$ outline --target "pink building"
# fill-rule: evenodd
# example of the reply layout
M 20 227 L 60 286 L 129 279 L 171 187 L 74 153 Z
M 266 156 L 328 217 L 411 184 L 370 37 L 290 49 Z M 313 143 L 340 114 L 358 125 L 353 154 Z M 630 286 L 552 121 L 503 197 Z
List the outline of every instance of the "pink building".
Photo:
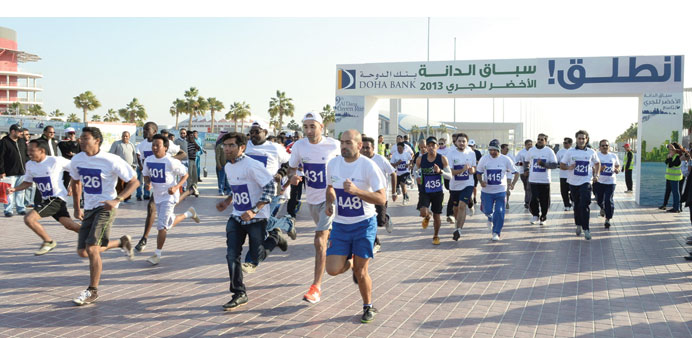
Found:
M 20 103 L 25 110 L 32 105 L 40 105 L 41 103 L 36 93 L 43 91 L 41 87 L 37 85 L 37 79 L 42 78 L 42 75 L 31 73 L 24 71 L 18 67 L 18 63 L 33 62 L 40 60 L 39 56 L 18 50 L 17 35 L 15 31 L 4 27 L 0 27 L 0 114 L 17 114 L 17 112 L 11 111 L 11 105 L 16 102 Z

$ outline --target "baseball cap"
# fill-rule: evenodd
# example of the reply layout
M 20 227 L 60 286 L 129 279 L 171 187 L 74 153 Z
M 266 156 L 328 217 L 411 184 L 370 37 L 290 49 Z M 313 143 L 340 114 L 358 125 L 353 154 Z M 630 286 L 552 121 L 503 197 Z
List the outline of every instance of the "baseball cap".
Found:
M 254 127 L 258 127 L 263 130 L 267 130 L 269 129 L 267 123 L 264 121 L 260 120 L 256 120 L 252 122 L 251 128 Z
M 305 114 L 302 120 L 302 122 L 308 121 L 309 120 L 313 120 L 321 124 L 323 124 L 322 117 L 318 114 L 311 112 L 309 112 Z
M 65 129 L 65 133 L 76 133 L 75 129 L 71 127 L 69 127 Z
M 18 124 L 15 124 L 11 125 L 9 130 L 12 131 L 20 131 L 21 129 L 21 128 Z
M 437 144 L 437 138 L 433 136 L 431 136 L 426 139 L 426 144 L 433 143 Z
M 488 148 L 490 150 L 494 149 L 495 150 L 500 150 L 500 144 L 498 140 L 496 139 L 492 139 L 494 140 L 490 141 Z
M 630 147 L 629 143 L 627 143 L 623 145 L 625 146 L 623 147 Z
M 476 144 L 475 140 L 474 139 L 470 139 L 472 140 L 469 140 L 468 145 L 471 146 L 475 146 Z
M 160 132 L 161 134 L 166 133 L 168 134 L 170 132 L 168 130 L 164 129 L 163 128 Z

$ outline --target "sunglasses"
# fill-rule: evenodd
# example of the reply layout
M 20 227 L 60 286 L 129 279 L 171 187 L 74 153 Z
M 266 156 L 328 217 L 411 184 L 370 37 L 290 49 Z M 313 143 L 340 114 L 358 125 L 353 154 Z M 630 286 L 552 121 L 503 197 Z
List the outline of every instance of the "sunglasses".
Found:
M 600 145 L 600 147 L 609 147 L 609 145 Z
M 539 138 L 536 140 L 540 140 L 545 141 L 548 139 L 544 138 Z

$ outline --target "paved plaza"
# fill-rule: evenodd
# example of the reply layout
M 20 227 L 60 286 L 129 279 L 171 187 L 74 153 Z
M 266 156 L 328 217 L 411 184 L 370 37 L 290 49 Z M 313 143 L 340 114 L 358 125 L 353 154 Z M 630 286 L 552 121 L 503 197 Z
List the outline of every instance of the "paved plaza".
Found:
M 521 183 L 511 198 L 511 209 L 499 242 L 491 242 L 484 217 L 478 212 L 469 219 L 458 243 L 452 240 L 452 226 L 443 221 L 440 246 L 432 246 L 432 225 L 423 231 L 415 207 L 415 191 L 408 206 L 389 202 L 395 228 L 392 234 L 379 230 L 383 248 L 371 264 L 374 304 L 380 312 L 372 324 L 360 324 L 362 301 L 350 274 L 324 278 L 322 302 L 312 306 L 301 299 L 312 282 L 314 262 L 313 226 L 304 207 L 298 217 L 298 240 L 290 241 L 287 253 L 276 249 L 254 274 L 245 276 L 250 302 L 238 310 L 224 313 L 221 306 L 230 300 L 225 252 L 225 228 L 228 212 L 218 213 L 213 206 L 222 197 L 216 196 L 215 177 L 209 176 L 201 185 L 203 196 L 190 198 L 177 208 L 178 212 L 194 204 L 202 218 L 201 225 L 186 220 L 169 233 L 160 265 L 153 267 L 145 261 L 155 250 L 155 229 L 145 251 L 130 261 L 117 249 L 103 253 L 104 268 L 97 303 L 77 308 L 71 302 L 89 283 L 88 260 L 76 256 L 76 233 L 69 232 L 52 219 L 44 221 L 47 230 L 59 244 L 55 250 L 41 257 L 33 256 L 41 241 L 23 223 L 21 217 L 3 218 L 0 251 L 0 336 L 134 337 L 153 336 L 199 337 L 203 336 L 320 337 L 485 337 L 556 337 L 692 337 L 692 265 L 682 258 L 686 253 L 685 237 L 690 234 L 689 211 L 673 215 L 651 208 L 638 207 L 630 196 L 622 192 L 624 184 L 618 186 L 613 227 L 606 231 L 594 202 L 591 214 L 593 238 L 590 242 L 574 235 L 573 214 L 562 210 L 557 183 L 552 185 L 553 200 L 547 226 L 529 225 L 530 214 L 524 211 Z M 141 237 L 146 202 L 138 202 L 120 207 L 110 238 L 131 234 L 135 242 Z

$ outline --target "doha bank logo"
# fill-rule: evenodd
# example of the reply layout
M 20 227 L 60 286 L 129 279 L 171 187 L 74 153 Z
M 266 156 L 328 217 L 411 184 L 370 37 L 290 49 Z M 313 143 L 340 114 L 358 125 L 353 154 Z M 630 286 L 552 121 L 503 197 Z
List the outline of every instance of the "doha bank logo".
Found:
M 355 85 L 356 83 L 355 79 L 356 75 L 356 70 L 350 70 L 338 69 L 338 89 L 355 89 Z

